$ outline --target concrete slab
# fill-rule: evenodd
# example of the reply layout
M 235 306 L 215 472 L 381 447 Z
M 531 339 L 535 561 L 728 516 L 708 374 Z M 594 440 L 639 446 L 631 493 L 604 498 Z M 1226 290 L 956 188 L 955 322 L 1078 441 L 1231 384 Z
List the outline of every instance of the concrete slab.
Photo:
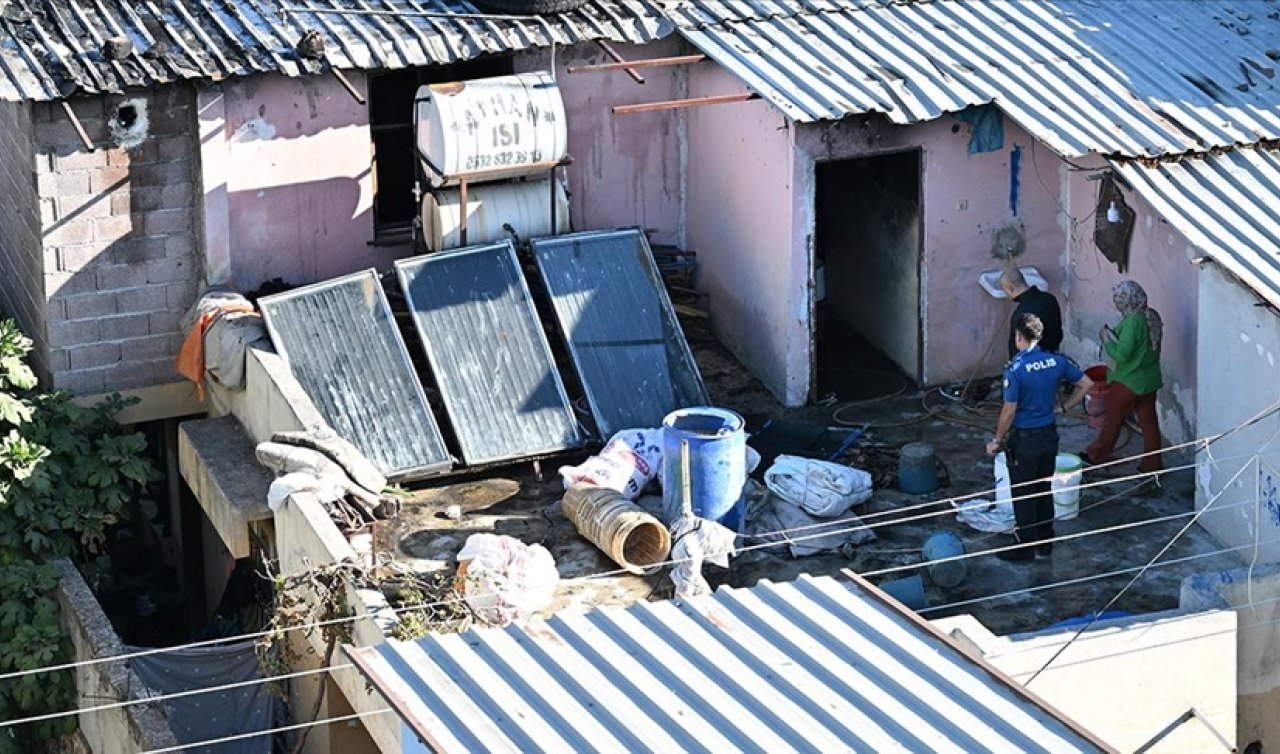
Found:
M 250 556 L 249 524 L 254 521 L 270 519 L 272 514 L 266 503 L 267 490 L 273 478 L 272 474 L 258 463 L 254 454 L 255 443 L 234 416 L 224 416 L 219 418 L 188 421 L 179 425 L 179 467 L 181 473 L 233 557 L 238 559 Z

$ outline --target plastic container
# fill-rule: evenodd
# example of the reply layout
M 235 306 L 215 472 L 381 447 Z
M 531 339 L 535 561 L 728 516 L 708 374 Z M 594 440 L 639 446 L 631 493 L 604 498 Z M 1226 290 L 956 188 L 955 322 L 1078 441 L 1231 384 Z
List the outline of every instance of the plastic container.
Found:
M 664 504 L 669 521 L 675 521 L 682 513 L 681 443 L 688 441 L 690 496 L 692 511 L 697 516 L 719 522 L 736 531 L 740 523 L 741 511 L 735 509 L 742 496 L 746 480 L 746 437 L 743 417 L 732 411 L 711 407 L 694 407 L 675 411 L 667 415 L 663 422 L 663 462 L 662 483 Z
M 607 554 L 619 565 L 630 572 L 638 574 L 652 573 L 666 560 L 671 548 L 670 533 L 664 524 L 614 490 L 587 486 L 575 486 L 566 491 L 562 505 L 564 513 L 581 534 Z
M 902 446 L 899 461 L 899 473 L 898 486 L 901 491 L 908 494 L 920 494 L 932 492 L 938 489 L 939 484 L 937 470 L 937 464 L 934 448 L 926 443 L 916 442 Z
M 1079 512 L 1079 503 L 1081 494 L 1080 485 L 1083 480 L 1083 463 L 1079 456 L 1072 454 L 1058 454 L 1056 457 L 1055 474 L 1051 482 L 1055 511 L 1055 519 L 1068 520 L 1076 518 Z
M 555 191 L 556 228 L 551 225 L 552 190 L 548 180 L 469 185 L 467 199 L 467 231 L 466 246 L 490 243 L 510 237 L 503 225 L 509 224 L 518 235 L 525 238 L 553 235 L 570 231 L 569 205 L 562 185 L 557 181 Z M 440 251 L 461 247 L 461 196 L 458 188 L 443 188 L 424 196 L 422 204 L 422 229 L 424 242 L 428 251 Z
M 1085 369 L 1085 375 L 1093 381 L 1094 385 L 1086 395 L 1084 403 L 1086 413 L 1089 418 L 1089 427 L 1096 429 L 1100 429 L 1104 423 L 1110 387 L 1107 381 L 1108 377 L 1108 369 L 1106 365 L 1098 364 Z
M 561 94 L 555 81 L 548 72 L 529 72 L 515 75 L 422 86 L 417 90 L 416 141 L 431 188 L 456 184 L 464 175 L 475 182 L 499 180 L 528 174 L 535 164 L 561 161 L 567 154 L 566 118 Z
M 962 583 L 967 575 L 967 563 L 963 560 L 954 560 L 947 562 L 931 562 L 960 556 L 965 553 L 963 542 L 955 535 L 948 532 L 940 532 L 928 537 L 922 548 L 922 556 L 925 561 L 931 561 L 927 569 L 931 580 L 939 586 L 946 588 L 952 588 Z
M 929 606 L 925 595 L 923 579 L 918 573 L 911 576 L 882 583 L 878 588 L 912 610 L 920 610 Z

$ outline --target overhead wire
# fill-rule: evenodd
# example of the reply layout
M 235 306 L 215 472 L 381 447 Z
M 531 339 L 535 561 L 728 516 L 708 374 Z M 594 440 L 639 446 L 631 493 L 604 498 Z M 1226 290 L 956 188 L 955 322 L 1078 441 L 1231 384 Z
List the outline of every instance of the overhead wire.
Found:
M 0 674 L 0 681 L 37 674 L 69 670 L 109 662 L 116 662 L 201 647 L 214 646 L 231 642 L 260 638 L 273 634 L 274 629 L 165 647 L 151 648 L 125 653 Z M 362 614 L 292 626 L 289 630 L 308 630 L 379 617 L 387 612 L 394 614 L 454 604 L 466 601 L 462 596 L 393 608 L 375 614 Z M 1199 444 L 1205 450 L 1213 443 L 1280 410 L 1280 400 L 1271 406 L 1232 428 L 1220 433 L 1148 453 L 1141 454 L 1090 467 L 1097 469 L 1159 453 Z M 1116 483 L 1128 479 L 1154 476 L 1172 471 L 1166 469 L 1155 472 L 1142 472 L 1132 476 L 1079 485 L 1080 488 Z M 885 513 L 890 513 L 974 498 L 985 493 L 978 493 L 927 502 L 910 508 Z M 575 578 L 574 580 L 585 581 L 628 573 L 622 568 Z M 780 543 L 770 542 L 739 548 L 738 553 L 775 547 Z M 904 522 L 904 519 L 896 519 L 871 527 L 862 525 L 843 530 L 849 532 L 867 528 L 875 528 Z M 798 538 L 794 542 L 843 532 L 839 530 Z M 673 565 L 684 561 L 676 559 L 658 565 Z M 795 527 L 796 531 L 815 528 L 814 526 Z M 999 551 L 993 549 L 974 554 L 988 554 Z M 931 515 L 947 514 L 954 511 L 944 510 Z M 1235 457 L 1225 457 L 1216 460 L 1221 463 Z M 1258 454 L 1248 454 L 1252 458 Z M 1182 468 L 1192 468 L 1193 464 Z M 1223 493 L 1228 488 L 1224 484 Z

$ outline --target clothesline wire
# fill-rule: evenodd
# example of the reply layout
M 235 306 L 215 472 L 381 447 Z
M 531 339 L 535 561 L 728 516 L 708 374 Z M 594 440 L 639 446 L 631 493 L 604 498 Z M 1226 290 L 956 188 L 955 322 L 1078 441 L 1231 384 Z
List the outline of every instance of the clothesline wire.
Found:
M 115 662 L 196 648 L 220 645 L 237 641 L 263 638 L 272 634 L 275 630 L 264 630 L 170 646 L 144 649 L 103 657 L 92 658 L 0 674 L 0 681 L 37 674 L 69 670 L 110 662 Z M 465 597 L 457 596 L 452 598 L 391 608 L 374 614 L 366 613 L 314 622 L 290 627 L 299 630 L 308 630 L 349 623 L 364 619 L 376 618 L 388 612 L 395 614 L 456 604 L 465 601 Z M 1280 410 L 1280 400 L 1252 417 L 1223 432 L 1176 445 L 1164 450 L 1141 454 L 1090 467 L 1098 469 L 1151 455 L 1193 445 L 1200 445 L 1205 450 L 1212 444 Z M 1183 466 L 1152 472 L 1141 472 L 1133 475 L 1080 485 L 1080 489 L 1140 478 L 1156 477 L 1174 470 L 1193 468 L 1194 463 Z M 907 522 L 917 518 L 897 519 L 874 525 L 863 525 L 796 538 L 790 541 L 798 541 Z M 986 493 L 951 497 L 892 511 L 897 513 L 973 498 Z M 566 580 L 587 581 L 630 573 L 625 569 L 619 568 Z M 739 553 L 775 547 L 780 543 L 768 542 L 739 549 Z M 954 512 L 948 508 L 919 518 L 943 515 Z M 658 566 L 679 564 L 687 559 L 665 561 Z M 1235 457 L 1224 457 L 1217 462 L 1231 460 Z M 1030 495 L 1012 497 L 1016 501 Z M 988 555 L 999 550 L 982 551 Z M 797 531 L 815 527 L 797 527 Z

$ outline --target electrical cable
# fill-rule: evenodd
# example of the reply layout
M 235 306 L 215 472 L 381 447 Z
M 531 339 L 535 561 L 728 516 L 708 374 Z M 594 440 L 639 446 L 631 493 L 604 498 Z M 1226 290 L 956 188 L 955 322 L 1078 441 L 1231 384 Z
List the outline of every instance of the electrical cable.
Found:
M 201 647 L 214 646 L 235 641 L 260 638 L 273 634 L 275 630 L 266 630 L 166 647 L 152 648 L 125 653 L 0 674 L 0 681 L 37 674 L 66 670 Z M 1094 470 L 1150 455 L 1167 452 L 1192 445 L 1201 445 L 1206 451 L 1211 444 L 1280 410 L 1280 400 L 1252 417 L 1223 432 L 1172 446 L 1168 448 L 1092 466 Z M 389 611 L 393 614 L 449 605 L 463 602 L 464 598 L 460 596 L 454 598 L 398 607 L 379 612 L 379 616 Z M 289 627 L 293 630 L 307 630 L 378 617 L 369 613 Z M 1155 476 L 1184 468 L 1192 468 L 1193 465 L 1139 474 L 1079 485 L 1078 489 L 1115 483 L 1134 478 Z M 979 493 L 942 499 L 883 513 L 883 515 L 975 498 L 986 493 Z M 580 577 L 572 580 L 585 581 L 628 573 L 625 569 L 618 569 Z M 739 553 L 775 547 L 778 543 L 771 542 L 740 548 Z M 832 525 L 828 523 L 802 527 L 794 527 L 796 531 Z M 844 532 L 836 531 L 800 538 L 795 541 Z M 902 523 L 905 519 L 895 519 L 878 526 Z M 857 526 L 843 531 L 854 531 L 873 527 Z M 671 560 L 658 565 L 672 565 L 683 561 Z M 944 510 L 931 515 L 943 515 L 954 511 Z M 1231 460 L 1235 457 L 1225 457 L 1214 462 Z M 835 524 L 849 521 L 844 519 Z
M 351 714 L 322 719 L 305 723 L 301 723 L 254 732 L 234 735 L 170 747 L 147 750 L 141 754 L 167 754 L 192 749 L 198 747 L 206 747 L 280 733 L 288 732 L 341 722 L 349 722 L 388 713 L 395 711 L 391 708 Z

